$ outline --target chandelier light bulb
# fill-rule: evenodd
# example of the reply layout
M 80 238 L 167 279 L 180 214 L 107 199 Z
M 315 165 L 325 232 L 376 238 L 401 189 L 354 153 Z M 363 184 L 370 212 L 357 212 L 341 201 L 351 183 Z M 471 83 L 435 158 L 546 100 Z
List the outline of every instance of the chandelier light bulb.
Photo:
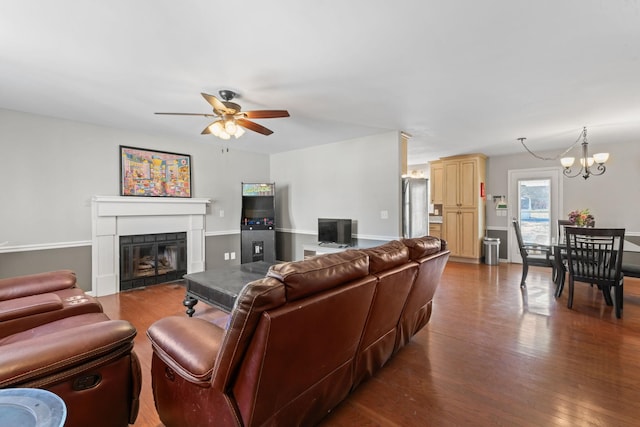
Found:
M 230 139 L 230 135 L 226 132 L 227 131 L 221 130 L 220 135 L 219 133 L 218 137 L 224 140 L 228 140 Z
M 607 161 L 609 157 L 609 153 L 597 153 L 593 155 L 593 157 L 594 161 L 599 164 L 603 164 Z
M 587 157 L 586 159 L 586 163 L 588 167 L 592 166 L 594 162 L 594 161 L 593 157 Z M 580 161 L 580 162 L 583 168 L 585 165 L 585 158 L 581 158 Z
M 560 161 L 561 163 L 564 168 L 570 168 L 573 164 L 575 160 L 575 158 L 573 157 L 564 157 L 566 158 L 561 158 Z

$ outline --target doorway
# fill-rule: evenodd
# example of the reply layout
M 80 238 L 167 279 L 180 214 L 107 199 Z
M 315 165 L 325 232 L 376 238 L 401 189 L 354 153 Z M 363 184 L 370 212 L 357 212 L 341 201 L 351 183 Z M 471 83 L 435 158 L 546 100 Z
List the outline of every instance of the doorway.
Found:
M 559 168 L 535 168 L 537 169 L 508 170 L 508 216 L 509 230 L 508 234 L 509 262 L 522 263 L 514 231 L 511 225 L 511 218 L 519 218 L 524 243 L 534 243 L 547 245 L 552 244 L 557 233 L 557 221 L 563 212 L 562 201 L 562 182 Z

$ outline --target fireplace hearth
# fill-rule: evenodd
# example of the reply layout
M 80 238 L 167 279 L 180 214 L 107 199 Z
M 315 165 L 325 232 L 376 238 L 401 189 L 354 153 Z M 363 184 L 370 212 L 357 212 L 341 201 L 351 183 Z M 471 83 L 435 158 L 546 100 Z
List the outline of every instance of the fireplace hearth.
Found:
M 182 232 L 178 233 L 166 233 L 120 236 L 120 290 L 123 291 L 178 280 L 187 273 L 187 252 L 186 247 L 187 233 Z

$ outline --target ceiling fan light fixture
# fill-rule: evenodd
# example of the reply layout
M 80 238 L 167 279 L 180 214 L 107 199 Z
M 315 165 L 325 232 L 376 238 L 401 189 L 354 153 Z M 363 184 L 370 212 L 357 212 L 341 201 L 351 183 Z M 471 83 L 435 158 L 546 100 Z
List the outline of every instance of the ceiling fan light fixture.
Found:
M 225 122 L 224 128 L 225 132 L 229 134 L 230 135 L 235 135 L 237 131 L 238 127 L 233 119 L 227 119 Z
M 239 138 L 248 130 L 264 135 L 271 135 L 273 131 L 249 119 L 265 119 L 286 117 L 290 116 L 287 110 L 257 110 L 245 112 L 241 112 L 241 105 L 230 101 L 238 96 L 235 92 L 228 90 L 222 90 L 218 92 L 223 101 L 212 95 L 201 92 L 202 96 L 205 100 L 213 109 L 213 113 L 197 113 L 157 112 L 154 114 L 170 115 L 191 116 L 216 117 L 215 121 L 207 126 L 200 134 L 204 135 L 210 134 L 227 141 L 232 136 Z
M 219 137 L 221 133 L 222 131 L 223 133 L 223 127 L 221 121 L 217 120 L 219 121 L 216 121 L 209 126 L 209 129 L 213 135 Z

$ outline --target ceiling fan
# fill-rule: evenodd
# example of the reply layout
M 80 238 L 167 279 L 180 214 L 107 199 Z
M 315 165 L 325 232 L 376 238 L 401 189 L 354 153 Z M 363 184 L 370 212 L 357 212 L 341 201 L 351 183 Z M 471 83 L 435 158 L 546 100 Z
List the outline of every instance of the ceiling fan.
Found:
M 233 136 L 237 138 L 244 134 L 244 128 L 251 130 L 264 135 L 271 135 L 273 131 L 263 126 L 248 119 L 276 118 L 289 117 L 288 111 L 284 110 L 267 110 L 241 111 L 240 105 L 231 101 L 238 95 L 230 90 L 220 90 L 219 94 L 223 101 L 212 95 L 201 93 L 204 98 L 213 108 L 213 114 L 209 113 L 183 113 L 157 112 L 154 114 L 163 115 L 182 115 L 193 116 L 214 117 L 217 119 L 207 126 L 200 134 L 212 134 L 225 140 Z

